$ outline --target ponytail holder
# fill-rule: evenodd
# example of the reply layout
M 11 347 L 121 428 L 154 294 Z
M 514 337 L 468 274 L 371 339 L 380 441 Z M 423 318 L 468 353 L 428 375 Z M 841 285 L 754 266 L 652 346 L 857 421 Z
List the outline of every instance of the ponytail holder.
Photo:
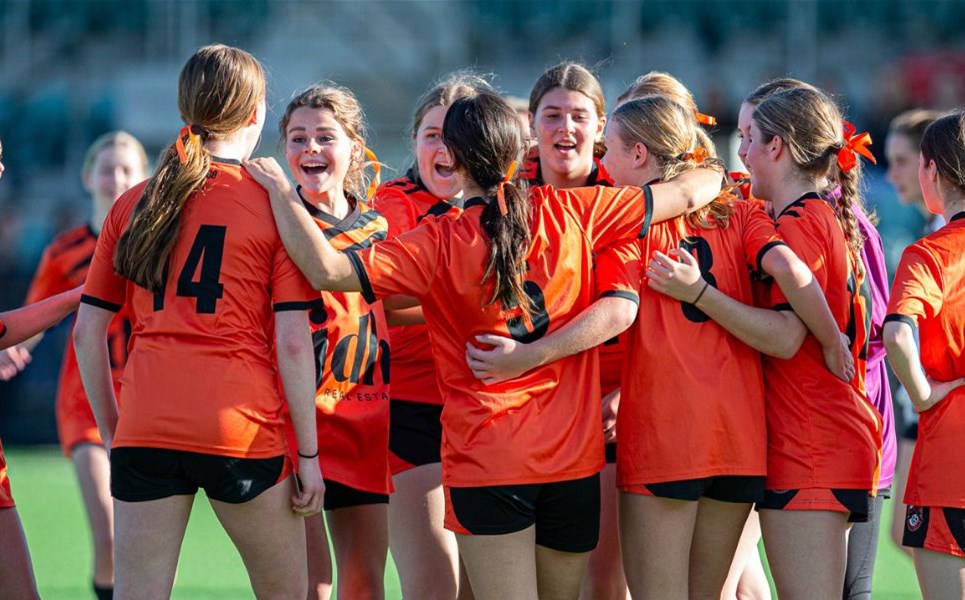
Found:
M 681 156 L 681 160 L 685 161 L 689 160 L 693 160 L 698 165 L 702 164 L 708 157 L 708 153 L 706 149 L 701 146 L 697 146 L 693 152 L 689 152 L 685 153 Z
M 367 147 L 364 150 L 364 154 L 366 158 L 370 163 L 374 171 L 374 176 L 367 189 L 367 199 L 370 200 L 374 197 L 380 182 L 381 165 L 378 160 L 374 152 Z
M 499 183 L 497 189 L 497 200 L 500 212 L 502 216 L 506 216 L 508 213 L 508 208 L 506 204 L 504 187 L 508 184 L 515 174 L 518 166 L 518 162 L 514 160 L 510 164 L 503 178 Z
M 200 151 L 201 147 L 201 140 L 200 135 L 204 135 L 205 131 L 201 126 L 195 125 L 187 125 L 180 130 L 175 146 L 180 164 L 186 164 L 187 160 L 186 148 L 184 142 L 185 135 L 189 141 L 197 146 Z
M 710 115 L 705 114 L 695 111 L 695 117 L 696 121 L 704 125 L 709 126 L 713 126 L 717 125 L 717 121 L 715 117 Z
M 866 132 L 855 134 L 856 130 L 855 126 L 847 121 L 843 121 L 843 128 L 844 146 L 838 151 L 837 160 L 839 166 L 843 172 L 847 172 L 854 168 L 857 164 L 857 155 L 861 155 L 875 165 L 876 161 L 868 147 L 872 142 L 870 134 Z

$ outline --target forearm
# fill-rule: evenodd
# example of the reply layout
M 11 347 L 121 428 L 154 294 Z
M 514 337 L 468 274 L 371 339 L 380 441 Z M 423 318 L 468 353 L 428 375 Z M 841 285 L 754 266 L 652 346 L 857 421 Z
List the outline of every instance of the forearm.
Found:
M 730 333 L 759 352 L 780 358 L 791 358 L 803 341 L 803 327 L 794 315 L 747 305 L 732 298 L 712 286 L 707 287 L 696 306 Z
M 311 331 L 306 313 L 298 311 L 276 313 L 276 349 L 279 374 L 296 436 L 298 453 L 310 456 L 317 452 L 317 439 L 314 374 L 315 372 Z
M 385 313 L 388 326 L 420 325 L 426 323 L 421 306 L 416 307 L 401 309 L 392 309 L 386 308 Z
M 839 344 L 840 331 L 819 284 L 808 267 L 786 246 L 776 246 L 766 253 L 761 263 L 765 271 L 772 276 L 797 315 L 822 346 L 829 347 Z
M 723 177 L 720 171 L 709 168 L 698 168 L 680 175 L 673 179 L 658 185 L 650 186 L 653 199 L 652 223 L 665 221 L 696 210 L 708 204 L 716 198 L 720 193 Z
M 597 300 L 572 320 L 551 333 L 528 345 L 533 362 L 532 367 L 541 366 L 598 346 L 623 332 L 633 324 L 638 308 L 637 302 L 619 297 L 604 297 Z
M 109 351 L 106 333 L 112 315 L 102 315 L 93 311 L 107 312 L 85 306 L 80 309 L 73 334 L 73 341 L 79 369 L 84 388 L 103 441 L 109 447 L 114 436 L 118 419 L 118 412 L 109 357 Z
M 929 408 L 928 399 L 931 395 L 931 387 L 921 365 L 919 349 L 915 340 L 914 331 L 910 325 L 900 322 L 886 322 L 884 328 L 884 339 L 888 359 L 895 374 L 907 392 L 912 402 L 918 410 L 925 410 Z
M 0 347 L 5 348 L 29 340 L 60 321 L 77 308 L 81 293 L 81 286 L 72 290 L 58 294 L 44 300 L 0 315 L 7 329 L 6 333 L 0 340 Z

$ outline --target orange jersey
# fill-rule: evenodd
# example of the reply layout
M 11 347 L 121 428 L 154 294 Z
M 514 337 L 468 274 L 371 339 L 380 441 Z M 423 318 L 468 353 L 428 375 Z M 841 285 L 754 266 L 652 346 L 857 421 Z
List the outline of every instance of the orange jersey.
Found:
M 28 292 L 26 303 L 31 304 L 71 289 L 85 282 L 98 238 L 89 225 L 83 225 L 69 230 L 55 237 L 45 250 Z M 62 449 L 68 455 L 76 444 L 84 442 L 102 443 L 93 414 L 82 383 L 73 344 L 68 341 L 61 369 L 56 402 L 57 427 Z M 127 349 L 132 325 L 123 310 L 112 320 L 108 330 L 108 344 L 111 368 L 116 392 L 119 392 L 119 383 L 127 358 Z
M 5 324 L 1 318 L 0 320 L 0 340 L 6 333 L 7 329 Z
M 429 335 L 425 325 L 391 326 L 388 331 L 391 342 L 391 367 L 393 375 L 392 394 L 396 399 L 440 405 L 442 401 Z M 376 209 L 383 215 L 388 223 L 387 237 L 391 238 L 414 228 L 426 217 L 457 216 L 461 213 L 462 203 L 461 199 L 443 200 L 433 195 L 423 186 L 415 181 L 411 169 L 405 176 L 382 184 L 377 191 L 374 204 Z
M 760 476 L 766 472 L 766 432 L 763 383 L 760 354 L 724 329 L 696 307 L 655 291 L 643 284 L 640 289 L 640 313 L 630 331 L 617 432 L 617 484 L 621 487 L 718 476 Z M 652 226 L 647 238 L 638 242 L 643 259 L 647 261 L 655 250 L 666 254 L 676 247 L 693 253 L 708 284 L 742 303 L 753 304 L 751 271 L 761 271 L 760 261 L 769 249 L 782 244 L 773 222 L 757 202 L 735 201 L 726 227 L 705 228 L 692 225 L 685 218 Z
M 768 435 L 767 489 L 828 488 L 875 490 L 880 461 L 882 419 L 866 398 L 863 385 L 870 318 L 870 303 L 865 296 L 868 289 L 847 247 L 843 232 L 831 205 L 815 193 L 809 193 L 786 207 L 777 218 L 778 232 L 799 258 L 808 265 L 822 289 L 840 330 L 849 334 L 857 375 L 850 384 L 837 379 L 825 367 L 821 345 L 810 333 L 795 356 L 787 361 L 765 355 L 764 370 Z M 790 309 L 777 286 L 770 285 L 770 308 Z
M 653 207 L 649 189 L 596 187 L 558 190 L 545 186 L 532 189 L 532 243 L 527 256 L 526 292 L 533 304 L 529 318 L 523 316 L 520 307 L 486 303 L 492 293 L 492 282 L 482 282 L 490 246 L 482 226 L 483 201 L 468 201 L 460 219 L 434 219 L 407 233 L 350 256 L 368 298 L 400 293 L 420 298 L 439 368 L 443 399 L 443 483 L 449 486 L 479 486 L 549 482 L 587 477 L 599 471 L 604 464 L 598 366 L 595 353 L 579 353 L 530 372 L 514 380 L 488 387 L 474 377 L 465 362 L 465 344 L 480 334 L 491 333 L 529 342 L 565 324 L 594 301 L 592 254 L 605 245 L 638 236 L 647 229 Z
M 130 308 L 133 326 L 128 363 L 121 381 L 120 412 L 113 445 L 166 448 L 235 457 L 266 458 L 286 453 L 281 399 L 271 352 L 274 340 L 274 311 L 305 310 L 320 300 L 283 249 L 272 215 L 267 193 L 237 163 L 213 162 L 203 189 L 189 198 L 182 212 L 179 236 L 170 256 L 164 293 L 155 295 L 115 274 L 113 264 L 116 244 L 147 184 L 138 185 L 118 199 L 105 221 L 84 290 L 83 303 L 118 312 L 126 303 Z
M 632 281 L 634 274 L 621 267 L 625 258 L 619 250 L 614 249 L 609 252 L 609 256 L 597 256 L 594 261 L 596 272 L 596 285 L 600 297 L 619 296 L 636 301 L 637 282 Z M 618 388 L 620 384 L 623 362 L 627 350 L 625 333 L 606 341 L 598 348 L 601 376 L 601 394 L 606 395 Z M 534 187 L 544 185 L 538 150 L 534 147 L 524 162 L 520 177 Z M 587 187 L 599 185 L 612 187 L 613 181 L 597 157 L 594 157 L 592 169 L 585 183 Z
M 965 376 L 965 257 L 962 250 L 965 245 L 965 212 L 953 216 L 946 226 L 909 246 L 903 254 L 894 279 L 886 321 L 904 321 L 918 330 L 921 364 L 927 376 L 938 381 L 949 381 Z M 919 414 L 919 435 L 912 461 L 904 501 L 908 505 L 965 508 L 965 480 L 961 475 L 964 463 L 961 448 L 965 433 L 965 388 L 957 388 L 931 409 Z
M 321 292 L 322 303 L 309 313 L 316 356 L 316 407 L 320 467 L 325 477 L 357 489 L 382 494 L 391 492 L 388 457 L 389 417 L 389 353 L 388 330 L 381 302 L 369 303 L 359 293 Z M 334 247 L 343 251 L 363 249 L 384 238 L 387 226 L 383 216 L 356 200 L 353 209 L 346 218 L 339 220 L 306 202 L 305 206 Z M 289 419 L 288 433 L 293 457 L 296 463 L 294 429 Z

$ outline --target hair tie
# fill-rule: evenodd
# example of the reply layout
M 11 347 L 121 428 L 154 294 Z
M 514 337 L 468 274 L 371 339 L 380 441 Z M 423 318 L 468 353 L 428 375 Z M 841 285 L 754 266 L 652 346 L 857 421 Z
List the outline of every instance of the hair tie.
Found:
M 185 135 L 189 141 L 197 146 L 200 151 L 202 147 L 200 135 L 206 135 L 207 131 L 202 127 L 198 125 L 185 125 L 180 131 L 175 145 L 180 164 L 186 164 L 187 160 L 186 148 L 184 142 Z
M 717 119 L 713 116 L 701 113 L 695 110 L 694 112 L 696 121 L 704 125 L 709 126 L 713 126 L 717 125 Z
M 708 151 L 702 146 L 697 146 L 693 152 L 688 152 L 680 155 L 680 159 L 683 161 L 693 160 L 698 165 L 702 164 L 708 157 Z
M 515 174 L 519 163 L 514 159 L 510 164 L 503 178 L 499 183 L 497 187 L 497 201 L 501 215 L 506 216 L 508 213 L 508 209 L 505 198 L 505 193 L 504 189 L 506 184 L 508 184 Z
M 380 182 L 381 165 L 378 160 L 374 152 L 367 147 L 364 150 L 364 154 L 366 158 L 370 163 L 374 171 L 374 176 L 367 189 L 367 199 L 370 200 L 374 197 Z
M 863 156 L 873 164 L 876 164 L 876 160 L 868 147 L 872 144 L 872 140 L 869 133 L 865 132 L 855 134 L 856 130 L 856 126 L 843 119 L 843 129 L 844 145 L 838 150 L 837 157 L 837 161 L 839 166 L 843 172 L 847 172 L 854 168 L 857 164 L 857 155 Z

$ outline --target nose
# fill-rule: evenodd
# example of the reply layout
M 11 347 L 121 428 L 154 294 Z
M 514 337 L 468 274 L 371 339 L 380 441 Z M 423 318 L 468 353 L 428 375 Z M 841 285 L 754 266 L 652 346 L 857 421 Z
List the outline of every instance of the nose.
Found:
M 574 131 L 575 127 L 575 121 L 571 115 L 568 114 L 567 113 L 561 121 L 561 129 L 568 132 Z

